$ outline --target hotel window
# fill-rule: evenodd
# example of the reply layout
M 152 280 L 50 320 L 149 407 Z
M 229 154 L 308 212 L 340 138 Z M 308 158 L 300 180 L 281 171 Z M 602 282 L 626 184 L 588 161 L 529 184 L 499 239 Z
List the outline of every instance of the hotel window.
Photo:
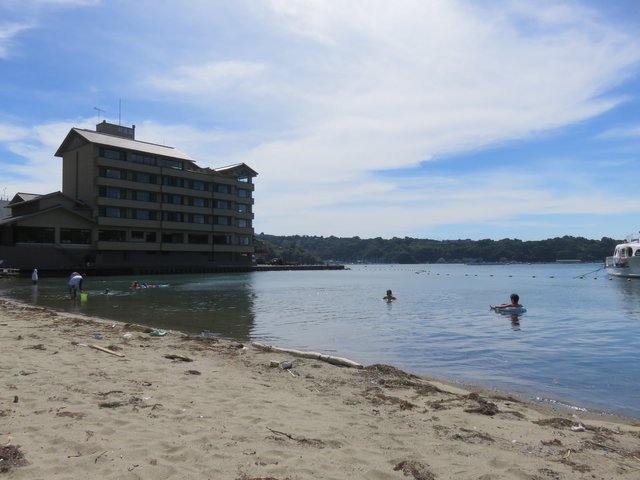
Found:
M 68 229 L 60 228 L 60 242 L 64 244 L 91 244 L 91 230 L 75 229 Z
M 229 202 L 225 200 L 215 200 L 214 203 L 214 208 L 223 209 L 229 209 Z
M 138 201 L 155 202 L 156 202 L 156 193 L 154 192 L 142 191 L 134 191 L 133 194 L 133 199 Z
M 195 190 L 204 191 L 208 190 L 207 189 L 207 185 L 205 182 L 201 181 L 192 181 L 191 184 L 191 188 Z
M 181 178 L 169 176 L 164 176 L 163 179 L 163 185 L 175 187 L 183 187 L 183 179 Z
M 192 219 L 192 223 L 201 224 L 205 224 L 206 222 L 206 217 L 205 215 L 197 214 L 193 214 Z
M 243 228 L 249 228 L 251 227 L 251 223 L 249 220 L 245 219 L 237 219 L 237 223 L 238 227 Z
M 131 241 L 143 242 L 144 240 L 144 232 L 142 231 L 131 231 L 130 236 L 131 234 Z
M 184 235 L 181 233 L 163 233 L 162 236 L 162 242 L 165 243 L 184 243 Z
M 156 176 L 145 172 L 133 172 L 133 181 L 140 183 L 152 184 L 156 184 L 157 183 L 156 178 Z
M 126 198 L 126 190 L 114 187 L 107 187 L 101 186 L 99 189 L 99 193 L 101 197 L 111 198 L 122 199 Z
M 126 218 L 126 209 L 117 207 L 99 207 L 99 216 L 105 217 L 116 218 Z
M 163 195 L 163 202 L 178 205 L 182 205 L 183 203 L 183 198 L 185 198 L 181 195 L 170 194 L 167 194 Z
M 208 235 L 204 234 L 189 234 L 188 237 L 188 243 L 191 244 L 208 244 Z
M 182 213 L 178 212 L 169 212 L 165 211 L 164 213 L 163 211 L 163 219 L 164 221 L 177 222 L 182 222 L 183 220 Z
M 109 241 L 122 242 L 126 241 L 126 232 L 123 230 L 99 230 L 98 235 L 98 239 L 101 241 Z
M 229 235 L 213 235 L 212 242 L 213 244 L 222 245 L 230 245 L 231 243 L 231 236 Z
M 99 175 L 100 177 L 116 179 L 126 179 L 126 175 L 124 171 L 123 170 L 103 167 L 102 166 L 99 170 Z
M 15 233 L 16 237 L 15 238 L 17 243 L 55 243 L 55 228 L 24 227 L 16 226 Z
M 208 207 L 210 202 L 206 199 L 197 197 L 193 197 L 192 199 L 191 197 L 191 205 L 197 207 Z
M 251 244 L 250 237 L 248 236 L 241 236 L 239 239 L 239 244 L 242 246 L 248 246 Z
M 239 182 L 244 183 L 249 183 L 249 177 L 245 175 L 240 175 L 235 179 Z
M 250 206 L 246 204 L 240 204 L 240 203 L 237 205 L 238 209 L 238 213 L 250 213 L 251 211 Z
M 129 153 L 129 159 L 131 162 L 143 164 L 148 165 L 155 165 L 156 163 L 156 158 L 152 156 L 142 154 L 134 153 Z
M 125 152 L 120 151 L 106 148 L 100 148 L 100 156 L 104 158 L 118 160 L 125 160 Z
M 214 188 L 215 190 L 215 192 L 228 194 L 231 193 L 231 188 L 229 185 L 225 184 L 216 183 Z
M 134 211 L 134 218 L 138 220 L 155 220 L 155 212 L 150 210 L 136 209 Z
M 159 159 L 158 161 L 158 165 L 162 167 L 164 167 L 181 170 L 183 169 L 183 165 L 181 161 L 172 159 Z
M 214 219 L 214 223 L 218 225 L 228 225 L 230 224 L 230 220 L 229 217 L 225 216 L 215 216 Z

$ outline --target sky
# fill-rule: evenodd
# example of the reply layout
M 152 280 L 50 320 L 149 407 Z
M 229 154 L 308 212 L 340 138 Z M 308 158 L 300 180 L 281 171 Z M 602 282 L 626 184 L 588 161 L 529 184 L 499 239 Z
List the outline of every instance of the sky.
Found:
M 564 235 L 620 239 L 640 228 L 640 1 L 566 0 L 169 0 L 2 0 L 0 7 L 0 197 L 11 198 L 16 192 L 45 193 L 61 190 L 61 159 L 53 156 L 71 127 L 94 129 L 101 120 L 136 128 L 136 139 L 171 146 L 190 156 L 199 166 L 214 168 L 244 162 L 259 173 L 255 180 L 255 233 L 373 238 L 408 237 L 438 239 L 546 239 Z

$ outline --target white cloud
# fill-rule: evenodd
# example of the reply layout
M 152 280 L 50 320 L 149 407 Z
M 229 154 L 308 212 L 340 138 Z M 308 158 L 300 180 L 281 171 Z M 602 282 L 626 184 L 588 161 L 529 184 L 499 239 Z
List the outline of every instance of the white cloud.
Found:
M 439 155 L 473 149 L 551 129 L 598 115 L 618 104 L 622 99 L 600 96 L 627 76 L 627 69 L 640 59 L 637 39 L 594 23 L 588 11 L 573 8 L 570 13 L 547 2 L 533 10 L 508 2 L 484 10 L 467 8 L 463 2 L 382 1 L 345 3 L 327 0 L 300 4 L 283 1 L 272 1 L 275 22 L 290 35 L 286 58 L 275 53 L 261 64 L 239 61 L 182 65 L 164 76 L 156 75 L 149 80 L 157 89 L 195 93 L 203 106 L 214 102 L 220 90 L 233 89 L 232 97 L 240 100 L 261 91 L 275 105 L 287 104 L 288 128 L 274 133 L 271 141 L 260 140 L 249 154 L 251 161 L 270 165 L 294 162 L 316 177 L 339 166 L 345 174 L 381 168 L 403 168 Z M 535 30 L 519 28 L 522 17 L 535 24 Z M 275 106 L 273 117 L 282 112 Z
M 7 129 L 0 125 L 0 140 L 5 144 L 6 150 L 16 156 L 13 161 L 3 160 L 0 175 L 0 186 L 11 187 L 11 190 L 35 193 L 46 193 L 62 190 L 62 160 L 53 156 L 70 129 L 74 127 L 88 128 L 91 122 L 86 120 L 76 120 L 36 125 L 30 128 L 20 128 L 12 127 Z M 14 134 L 2 137 L 2 131 Z
M 24 31 L 40 27 L 40 21 L 44 15 L 58 8 L 65 8 L 95 6 L 100 5 L 101 0 L 4 0 L 0 6 L 0 17 L 4 19 L 4 22 L 0 22 L 0 59 L 8 58 L 10 54 L 10 47 L 12 47 L 18 42 L 17 37 Z
M 101 77 L 94 80 L 96 97 L 122 87 L 141 104 L 136 131 L 137 139 L 173 146 L 191 156 L 199 165 L 215 167 L 244 161 L 260 173 L 256 181 L 256 228 L 272 233 L 384 235 L 386 231 L 401 235 L 437 225 L 471 222 L 501 222 L 519 215 L 610 212 L 618 194 L 584 195 L 598 180 L 584 176 L 574 195 L 555 186 L 555 175 L 534 171 L 519 176 L 497 169 L 482 176 L 427 177 L 418 166 L 468 152 L 529 138 L 600 115 L 629 100 L 622 92 L 611 93 L 636 72 L 640 61 L 640 38 L 576 2 L 539 1 L 534 3 L 507 0 L 478 3 L 458 0 L 339 1 L 335 0 L 273 0 L 269 2 L 189 2 L 179 7 L 176 1 L 150 8 L 151 3 L 134 3 L 124 24 L 101 38 L 105 51 L 118 51 L 118 65 L 96 65 Z M 57 132 L 54 124 L 29 130 L 30 141 L 17 138 L 25 132 L 0 131 L 0 136 L 35 169 L 38 154 L 49 160 L 67 131 Z M 600 138 L 639 135 L 633 128 L 606 131 Z M 96 5 L 92 2 L 42 1 L 31 6 Z M 155 25 L 171 25 L 160 37 Z M 105 1 L 103 14 L 111 14 L 112 4 Z M 116 71 L 120 76 L 102 79 Z
M 632 126 L 613 128 L 607 130 L 599 134 L 596 138 L 603 139 L 609 139 L 640 138 L 640 125 L 632 125 Z
M 11 46 L 14 39 L 18 34 L 27 29 L 32 28 L 32 24 L 22 23 L 6 23 L 0 25 L 0 59 L 8 57 L 9 53 L 9 47 Z
M 0 124 L 0 142 L 4 142 L 13 141 L 27 137 L 29 130 L 26 128 L 16 126 L 7 124 Z
M 257 78 L 265 70 L 265 66 L 257 63 L 234 61 L 210 62 L 197 66 L 181 66 L 170 76 L 164 77 L 156 76 L 149 79 L 149 84 L 159 89 L 173 92 L 186 93 L 190 95 L 214 95 L 224 90 L 232 88 L 242 88 L 243 84 L 249 84 Z

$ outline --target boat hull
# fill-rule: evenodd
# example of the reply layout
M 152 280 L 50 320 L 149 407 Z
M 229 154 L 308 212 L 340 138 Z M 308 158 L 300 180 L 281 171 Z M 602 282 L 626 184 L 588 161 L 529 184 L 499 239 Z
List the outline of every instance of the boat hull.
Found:
M 637 257 L 622 259 L 615 257 L 607 257 L 606 260 L 605 267 L 608 274 L 612 276 L 632 278 L 640 278 L 640 257 Z

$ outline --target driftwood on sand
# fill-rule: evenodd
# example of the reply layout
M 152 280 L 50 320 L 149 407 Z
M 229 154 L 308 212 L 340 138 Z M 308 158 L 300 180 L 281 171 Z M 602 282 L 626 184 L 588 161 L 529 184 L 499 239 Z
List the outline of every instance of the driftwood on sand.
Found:
M 304 358 L 316 359 L 335 365 L 352 368 L 364 368 L 363 365 L 345 358 L 327 355 L 316 352 L 308 352 L 292 349 L 283 348 L 254 342 L 251 344 L 256 348 L 268 351 L 285 353 Z
M 88 346 L 94 349 L 102 351 L 106 353 L 120 357 L 124 357 L 125 355 L 121 353 L 112 350 L 98 345 L 92 344 Z

